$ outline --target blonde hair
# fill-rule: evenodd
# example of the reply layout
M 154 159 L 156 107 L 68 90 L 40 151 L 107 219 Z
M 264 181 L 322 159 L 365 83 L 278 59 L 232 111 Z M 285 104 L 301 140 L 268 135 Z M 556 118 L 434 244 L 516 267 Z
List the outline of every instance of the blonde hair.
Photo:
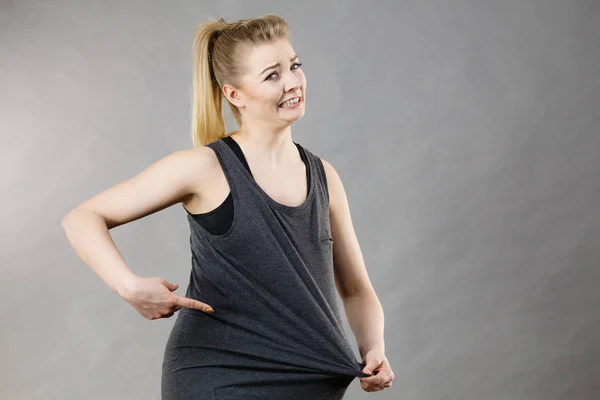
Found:
M 241 78 L 244 72 L 243 51 L 242 45 L 256 46 L 279 39 L 288 38 L 289 29 L 284 19 L 276 15 L 268 14 L 257 18 L 240 20 L 236 22 L 226 23 L 222 17 L 219 21 L 205 23 L 198 26 L 193 45 L 192 130 L 193 147 L 200 147 L 226 136 L 222 105 L 224 96 L 222 90 L 225 82 L 234 87 L 241 87 Z M 237 107 L 228 101 L 231 110 L 238 127 L 242 125 L 241 116 Z

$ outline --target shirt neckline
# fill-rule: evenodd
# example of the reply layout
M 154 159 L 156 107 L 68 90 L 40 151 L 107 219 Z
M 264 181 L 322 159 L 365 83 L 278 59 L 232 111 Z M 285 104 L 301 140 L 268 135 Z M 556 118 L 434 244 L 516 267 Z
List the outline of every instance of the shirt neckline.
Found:
M 222 139 L 218 139 L 222 142 L 222 147 L 226 147 L 234 161 L 243 172 L 242 172 L 245 176 L 257 190 L 264 199 L 272 206 L 279 209 L 291 212 L 297 212 L 302 210 L 309 205 L 314 194 L 314 190 L 315 180 L 313 174 L 312 164 L 306 151 L 304 152 L 306 156 L 306 168 L 308 168 L 308 174 L 310 177 L 310 181 L 307 194 L 304 200 L 300 205 L 294 206 L 283 204 L 275 200 L 267 193 L 262 188 L 256 181 L 250 172 L 243 164 L 232 149 Z M 239 149 L 243 153 L 241 146 L 232 138 L 230 139 L 235 142 Z M 300 146 L 300 145 L 294 142 L 294 144 Z

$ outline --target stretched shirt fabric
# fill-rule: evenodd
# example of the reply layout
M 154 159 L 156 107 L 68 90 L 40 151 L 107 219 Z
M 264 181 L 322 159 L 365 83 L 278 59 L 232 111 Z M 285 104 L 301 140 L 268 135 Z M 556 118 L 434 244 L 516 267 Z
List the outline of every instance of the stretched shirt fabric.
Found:
M 179 311 L 164 351 L 161 385 L 162 400 L 249 400 L 253 399 L 310 400 L 341 399 L 354 378 L 371 376 L 362 372 L 365 364 L 357 361 L 343 329 L 342 314 L 333 274 L 332 240 L 329 216 L 329 201 L 325 172 L 320 158 L 304 148 L 311 180 L 305 201 L 298 206 L 287 206 L 272 199 L 257 183 L 230 147 L 220 139 L 206 145 L 215 152 L 230 188 L 234 206 L 233 222 L 229 229 L 222 235 L 212 234 L 188 212 L 192 267 L 186 296 L 213 306 L 214 313 L 184 308 Z

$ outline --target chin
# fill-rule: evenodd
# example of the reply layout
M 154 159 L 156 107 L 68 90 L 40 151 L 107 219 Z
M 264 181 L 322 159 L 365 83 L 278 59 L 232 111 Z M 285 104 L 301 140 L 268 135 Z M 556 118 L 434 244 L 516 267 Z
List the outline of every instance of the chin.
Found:
M 290 116 L 289 118 L 285 118 L 285 120 L 291 122 L 289 123 L 296 121 L 300 119 L 304 116 L 304 112 L 299 113 L 295 116 Z

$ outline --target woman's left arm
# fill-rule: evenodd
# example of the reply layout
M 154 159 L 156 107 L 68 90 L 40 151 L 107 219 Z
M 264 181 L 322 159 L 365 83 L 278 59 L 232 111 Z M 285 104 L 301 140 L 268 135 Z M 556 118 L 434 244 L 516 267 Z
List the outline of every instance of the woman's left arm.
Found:
M 384 313 L 380 302 L 370 281 L 359 244 L 354 230 L 347 198 L 342 182 L 337 172 L 330 163 L 322 159 L 326 175 L 329 197 L 329 207 L 331 230 L 333 240 L 333 253 L 335 284 L 342 300 L 348 321 L 356 339 L 361 358 L 367 364 L 363 371 L 378 374 L 368 378 L 361 378 L 364 390 L 371 391 L 380 390 L 390 386 L 394 376 L 385 354 L 384 327 Z M 372 381 L 379 383 L 371 385 Z

